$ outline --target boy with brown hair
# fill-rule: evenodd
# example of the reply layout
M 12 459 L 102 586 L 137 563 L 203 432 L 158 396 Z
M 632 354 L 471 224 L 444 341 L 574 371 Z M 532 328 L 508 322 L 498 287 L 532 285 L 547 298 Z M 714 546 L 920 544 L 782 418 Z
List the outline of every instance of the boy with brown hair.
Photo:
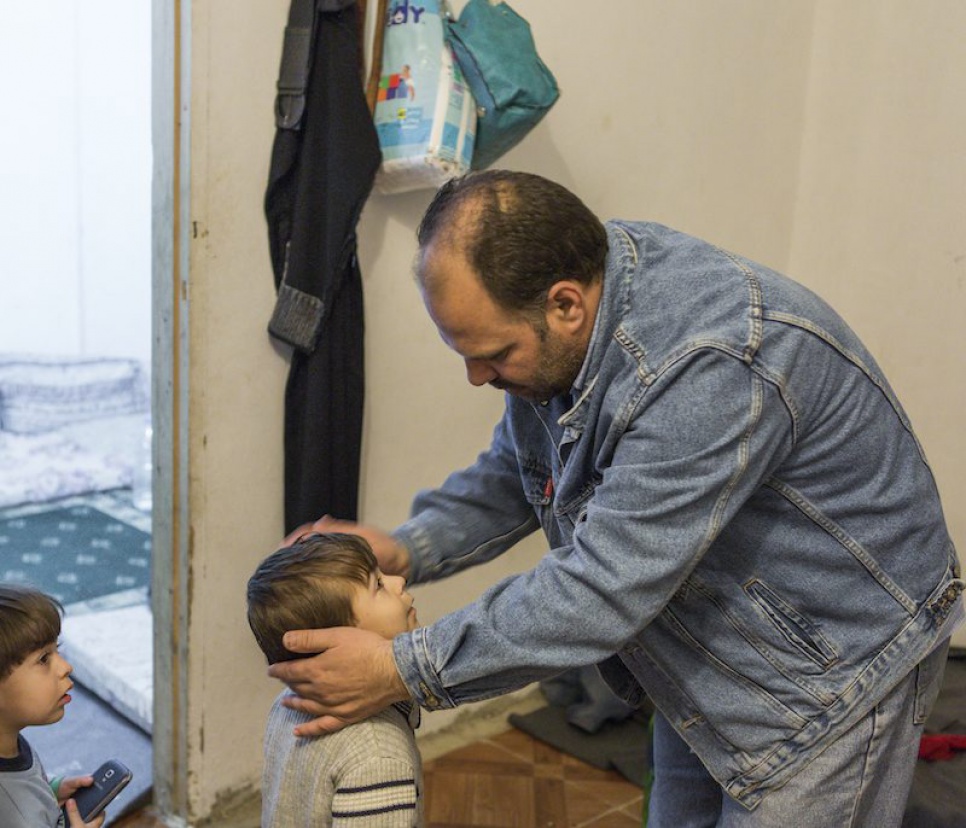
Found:
M 341 731 L 316 738 L 299 738 L 294 732 L 295 727 L 313 717 L 282 705 L 287 689 L 278 696 L 268 717 L 264 747 L 262 828 L 288 828 L 309 824 L 320 826 L 375 826 L 386 828 L 422 825 L 421 764 L 413 730 L 418 723 L 418 706 L 399 703 Z M 412 598 L 405 590 L 405 578 L 383 575 L 367 542 L 354 535 L 311 533 L 274 552 L 259 565 L 248 584 L 248 617 L 253 633 L 269 664 L 306 657 L 286 650 L 281 641 L 288 630 L 354 625 L 389 638 L 418 626 Z
M 100 828 L 104 821 L 104 813 L 88 823 L 83 823 L 72 797 L 79 789 L 93 784 L 93 776 L 48 780 L 39 759 L 21 733 L 24 727 L 53 724 L 63 719 L 73 685 L 70 676 L 73 668 L 59 653 L 57 640 L 61 630 L 62 607 L 55 599 L 35 589 L 0 583 L 0 827 L 9 828 Z

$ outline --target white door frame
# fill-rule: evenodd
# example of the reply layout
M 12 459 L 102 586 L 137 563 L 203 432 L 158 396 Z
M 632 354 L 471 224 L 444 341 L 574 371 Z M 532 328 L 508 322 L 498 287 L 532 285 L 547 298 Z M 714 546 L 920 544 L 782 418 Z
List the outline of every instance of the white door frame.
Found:
M 188 812 L 187 759 L 187 702 L 188 545 L 187 426 L 188 396 L 188 310 L 187 299 L 189 214 L 190 0 L 152 0 L 152 134 L 153 152 L 152 207 L 152 394 L 154 433 L 154 473 L 152 544 L 152 606 L 154 622 L 153 767 L 154 804 L 161 818 L 171 825 L 183 825 Z

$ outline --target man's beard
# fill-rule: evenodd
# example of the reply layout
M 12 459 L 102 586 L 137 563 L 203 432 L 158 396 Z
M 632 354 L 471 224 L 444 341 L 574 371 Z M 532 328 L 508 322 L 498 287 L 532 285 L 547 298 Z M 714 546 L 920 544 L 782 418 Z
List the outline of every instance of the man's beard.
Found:
M 539 403 L 569 392 L 582 366 L 585 355 L 580 347 L 550 333 L 544 320 L 540 318 L 540 323 L 533 325 L 540 339 L 540 348 L 537 360 L 537 368 L 532 379 L 525 385 L 510 384 L 497 381 L 489 384 L 512 395 L 531 402 Z

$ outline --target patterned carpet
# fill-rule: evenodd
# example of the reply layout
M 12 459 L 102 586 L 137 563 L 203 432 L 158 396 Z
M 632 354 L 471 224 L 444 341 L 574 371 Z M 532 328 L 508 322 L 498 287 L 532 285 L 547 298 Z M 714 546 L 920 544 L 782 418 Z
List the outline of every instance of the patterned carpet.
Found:
M 147 586 L 150 579 L 151 538 L 149 534 L 90 505 L 75 504 L 0 519 L 0 581 L 32 585 L 54 596 L 65 605 L 122 591 Z

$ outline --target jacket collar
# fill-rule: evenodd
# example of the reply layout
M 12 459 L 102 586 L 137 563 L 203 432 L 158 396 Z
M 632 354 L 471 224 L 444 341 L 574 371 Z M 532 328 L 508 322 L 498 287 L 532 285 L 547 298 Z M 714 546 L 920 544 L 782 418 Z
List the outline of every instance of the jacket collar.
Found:
M 638 252 L 629 234 L 618 223 L 608 222 L 605 226 L 608 239 L 608 251 L 600 299 L 593 329 L 584 361 L 572 388 L 571 397 L 572 403 L 568 410 L 560 416 L 558 421 L 560 425 L 582 431 L 588 402 L 593 396 L 599 371 L 609 342 L 622 319 L 628 305 L 628 296 L 630 285 L 637 268 Z

